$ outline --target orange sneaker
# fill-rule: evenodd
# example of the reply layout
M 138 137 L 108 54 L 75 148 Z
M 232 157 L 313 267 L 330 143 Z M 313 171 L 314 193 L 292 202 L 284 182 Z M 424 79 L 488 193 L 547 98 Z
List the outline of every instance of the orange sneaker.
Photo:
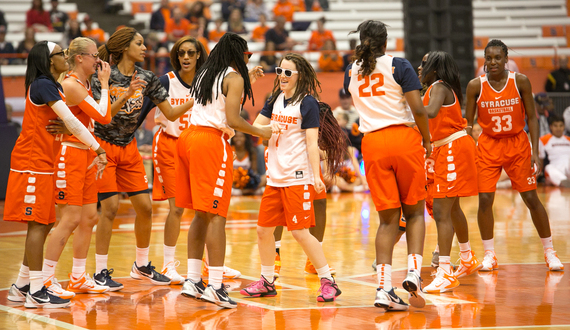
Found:
M 483 265 L 476 257 L 473 252 L 474 251 L 469 251 L 470 256 L 468 260 L 464 260 L 460 258 L 457 263 L 459 266 L 457 270 L 454 274 L 456 278 L 459 278 L 473 274 L 475 272 L 483 267 Z
M 304 271 L 308 274 L 318 274 L 314 266 L 308 258 L 307 259 Z M 336 270 L 333 268 L 329 266 L 331 274 L 331 275 L 335 275 L 336 274 Z
M 224 266 L 224 270 L 223 277 L 225 279 L 235 279 L 240 277 L 241 276 L 241 272 L 239 272 L 239 271 L 226 266 Z M 202 278 L 207 279 L 209 276 L 209 267 L 205 259 L 206 258 L 203 258 L 202 271 Z
M 278 278 L 280 273 L 281 266 L 281 262 L 279 253 L 276 252 L 275 260 L 274 265 L 274 276 Z
M 491 271 L 499 269 L 498 262 L 495 252 L 490 250 L 486 250 L 485 253 L 484 258 L 482 262 L 482 266 L 479 271 Z
M 442 267 L 438 267 L 437 273 L 435 278 L 429 285 L 425 287 L 423 291 L 426 293 L 442 293 L 453 289 L 459 286 L 459 282 L 453 273 L 454 272 L 447 273 Z
M 108 291 L 109 287 L 96 284 L 94 280 L 92 280 L 88 274 L 84 272 L 79 278 L 75 278 L 70 272 L 69 276 L 70 280 L 67 287 L 67 291 L 75 293 L 103 293 Z

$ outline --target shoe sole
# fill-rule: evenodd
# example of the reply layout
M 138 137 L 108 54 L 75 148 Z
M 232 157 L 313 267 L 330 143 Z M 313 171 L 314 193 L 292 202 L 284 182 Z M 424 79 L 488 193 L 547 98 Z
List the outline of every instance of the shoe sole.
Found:
M 144 275 L 135 273 L 132 270 L 130 273 L 131 278 L 138 280 L 142 280 L 144 279 L 149 280 L 152 284 L 159 285 L 170 285 L 171 283 L 171 281 L 166 282 L 158 281 L 155 280 Z
M 65 308 L 70 306 L 71 302 L 68 302 L 64 304 L 60 304 L 54 305 L 50 303 L 51 304 L 30 304 L 26 302 L 24 305 L 25 308 L 32 309 L 37 309 L 41 308 L 46 309 L 48 309 Z
M 404 281 L 402 284 L 404 289 L 408 292 L 410 296 L 409 298 L 409 302 L 412 306 L 417 308 L 421 308 L 425 307 L 426 302 L 424 297 L 423 297 L 421 292 L 418 289 L 417 285 L 410 281 Z
M 253 295 L 248 293 L 247 291 L 241 290 L 240 293 L 241 294 L 246 297 L 251 297 L 255 298 L 260 297 L 273 297 L 277 296 L 277 295 L 276 291 L 273 295 L 273 293 L 268 294 L 264 293 L 253 294 Z
M 203 294 L 197 293 L 194 295 L 189 292 L 190 291 L 184 291 L 184 290 L 180 293 L 184 296 L 200 300 L 202 295 Z
M 78 294 L 99 294 L 104 293 L 110 291 L 109 288 L 108 288 L 104 290 L 94 290 L 76 289 L 68 288 L 65 290 Z
M 433 294 L 443 293 L 449 291 L 450 291 L 456 288 L 461 284 L 457 283 L 457 285 L 451 287 L 447 287 L 442 289 L 436 290 L 426 290 L 424 287 L 424 293 Z
M 484 272 L 489 272 L 494 271 L 499 269 L 499 268 L 498 264 L 497 266 L 491 269 L 484 268 L 483 265 L 479 270 L 479 271 Z
M 55 294 L 52 292 L 50 292 L 50 294 L 59 298 L 64 299 L 73 299 L 71 298 L 75 297 L 75 293 L 72 295 L 61 295 Z
M 201 301 L 217 305 L 218 306 L 223 308 L 230 309 L 237 308 L 237 304 L 235 305 L 229 304 L 231 303 L 212 301 L 210 300 L 205 298 L 205 296 L 202 296 L 200 299 Z
M 478 271 L 482 269 L 483 265 L 481 264 L 479 264 L 475 269 L 469 270 L 459 275 L 456 275 L 457 278 L 465 277 L 473 274 Z
M 25 302 L 26 300 L 26 298 L 24 297 L 20 297 L 8 296 L 7 299 L 12 302 Z

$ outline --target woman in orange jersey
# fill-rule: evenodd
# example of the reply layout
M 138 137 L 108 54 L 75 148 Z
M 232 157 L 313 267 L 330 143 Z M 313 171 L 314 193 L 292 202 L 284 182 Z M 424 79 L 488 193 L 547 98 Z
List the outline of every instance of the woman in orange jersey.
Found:
M 59 308 L 68 306 L 70 301 L 50 294 L 44 285 L 41 272 L 44 242 L 55 221 L 55 186 L 54 169 L 58 145 L 55 138 L 45 128 L 52 119 L 61 118 L 71 133 L 81 142 L 96 152 L 97 156 L 90 166 L 97 165 L 97 175 L 101 174 L 107 162 L 105 151 L 82 123 L 78 120 L 64 103 L 65 99 L 62 88 L 57 81 L 61 74 L 67 72 L 69 67 L 65 53 L 60 46 L 51 42 L 43 41 L 38 43 L 31 49 L 28 59 L 25 82 L 26 92 L 26 105 L 22 130 L 12 152 L 10 172 L 4 209 L 4 220 L 23 222 L 28 224 L 24 259 L 16 283 L 11 286 L 8 295 L 9 301 L 24 302 L 26 308 Z
M 476 112 L 480 126 L 483 131 L 478 140 L 477 149 L 478 186 L 479 196 L 478 222 L 485 251 L 482 271 L 498 270 L 498 262 L 494 249 L 494 218 L 492 209 L 497 182 L 503 168 L 510 177 L 513 188 L 519 192 L 530 212 L 533 221 L 543 245 L 545 260 L 549 270 L 563 270 L 563 266 L 553 248 L 550 226 L 547 213 L 536 193 L 536 175 L 541 167 L 538 145 L 539 131 L 530 81 L 525 75 L 505 70 L 505 66 L 508 61 L 508 48 L 502 41 L 494 39 L 487 44 L 484 52 L 486 74 L 471 80 L 467 87 L 466 116 L 468 123 L 468 130 L 470 134 Z M 528 121 L 530 136 L 530 143 L 524 130 L 525 124 L 525 116 Z
M 424 105 L 430 118 L 429 125 L 434 148 L 432 155 L 435 161 L 434 168 L 435 172 L 433 190 L 434 199 L 433 210 L 438 232 L 439 258 L 438 262 L 439 266 L 436 276 L 432 283 L 424 288 L 425 293 L 438 293 L 451 290 L 459 285 L 457 278 L 469 275 L 483 267 L 471 250 L 469 242 L 468 227 L 466 219 L 459 202 L 459 197 L 476 196 L 478 192 L 476 183 L 477 177 L 475 144 L 472 138 L 465 133 L 466 121 L 462 116 L 461 107 L 463 97 L 459 77 L 459 70 L 455 61 L 448 53 L 441 51 L 434 51 L 429 54 L 428 60 L 422 69 L 422 83 L 429 85 L 423 100 Z M 455 228 L 461 251 L 460 264 L 458 270 L 454 273 L 451 265 L 450 254 Z
M 55 294 L 63 298 L 73 297 L 75 293 L 101 293 L 107 291 L 109 287 L 97 285 L 85 271 L 85 267 L 93 228 L 98 219 L 97 206 L 96 168 L 87 169 L 95 157 L 85 144 L 81 143 L 75 136 L 64 135 L 63 141 L 56 159 L 56 179 L 55 200 L 59 207 L 61 219 L 58 225 L 52 233 L 48 242 L 43 267 L 44 285 Z M 83 37 L 78 37 L 71 42 L 68 49 L 69 61 L 71 70 L 62 84 L 64 92 L 67 96 L 66 103 L 72 112 L 86 128 L 92 129 L 92 119 L 107 125 L 111 120 L 110 102 L 108 92 L 108 83 L 110 72 L 109 64 L 99 60 L 95 42 L 91 39 Z M 67 241 L 70 236 L 75 230 L 75 236 L 73 243 L 73 266 L 69 283 L 65 291 L 61 288 L 54 276 L 56 266 Z M 92 96 L 90 78 L 97 70 L 99 65 L 99 78 L 102 88 L 101 99 L 99 103 L 95 102 Z
M 425 307 L 425 299 L 422 292 L 420 275 L 425 231 L 424 217 L 425 183 L 425 157 L 430 155 L 431 151 L 427 114 L 420 97 L 422 87 L 414 70 L 407 60 L 386 55 L 387 35 L 386 25 L 379 21 L 368 20 L 360 24 L 355 32 L 359 32 L 361 44 L 355 49 L 355 61 L 347 67 L 344 85 L 345 90 L 349 91 L 360 117 L 360 131 L 365 134 L 362 143 L 362 150 L 366 176 L 373 200 L 380 217 L 380 224 L 376 238 L 376 247 L 378 282 L 375 306 L 387 310 L 407 310 L 409 306 L 392 291 L 391 270 L 394 243 L 399 233 L 400 216 L 402 212 L 406 220 L 406 226 L 408 249 L 408 274 L 402 285 L 410 293 L 410 303 L 415 307 Z M 416 124 L 420 130 L 413 129 Z
M 198 298 L 225 308 L 236 308 L 237 304 L 229 298 L 225 287 L 222 283 L 223 278 L 226 240 L 225 235 L 225 225 L 230 201 L 233 178 L 232 151 L 228 139 L 234 135 L 234 129 L 267 139 L 271 138 L 272 132 L 271 126 L 257 127 L 252 126 L 239 115 L 242 106 L 248 98 L 253 98 L 251 83 L 264 74 L 259 65 L 248 72 L 247 65 L 250 55 L 246 41 L 236 34 L 228 32 L 220 40 L 210 54 L 208 59 L 196 74 L 189 93 L 195 98 L 195 104 L 192 110 L 191 127 L 180 134 L 177 144 L 178 156 L 176 166 L 176 206 L 196 210 L 195 215 L 188 233 L 188 267 L 187 280 L 183 285 L 182 295 Z M 202 257 L 204 253 L 204 244 L 208 245 L 209 267 L 209 282 L 206 288 L 201 278 Z

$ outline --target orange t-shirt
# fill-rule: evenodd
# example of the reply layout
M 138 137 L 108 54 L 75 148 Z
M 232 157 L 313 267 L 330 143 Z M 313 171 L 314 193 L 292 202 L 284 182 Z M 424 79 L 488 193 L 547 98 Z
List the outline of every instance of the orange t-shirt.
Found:
M 461 106 L 458 101 L 455 92 L 453 92 L 455 100 L 453 104 L 449 105 L 443 105 L 440 109 L 436 118 L 429 119 L 429 126 L 432 142 L 435 141 L 441 140 L 466 127 L 467 121 L 462 117 Z M 435 84 L 443 82 L 440 80 L 433 83 L 427 90 L 424 96 L 423 102 L 424 106 L 427 106 L 431 97 L 431 90 Z
M 222 31 L 212 30 L 214 31 L 210 31 L 208 36 L 210 41 L 214 42 L 218 42 L 222 36 L 226 33 L 226 31 Z
M 91 38 L 95 40 L 99 43 L 105 43 L 105 31 L 99 28 L 95 28 L 95 29 L 88 30 L 84 30 L 82 31 L 82 35 L 85 37 Z
M 322 71 L 330 72 L 335 71 L 341 71 L 343 66 L 343 61 L 342 57 L 337 54 L 337 57 L 335 61 L 331 56 L 326 56 L 322 54 L 318 62 L 319 66 Z
M 274 16 L 284 16 L 288 22 L 292 22 L 293 20 L 294 6 L 288 1 L 284 2 L 286 3 L 276 3 L 275 7 L 273 9 Z
M 478 122 L 482 128 L 484 134 L 494 138 L 502 138 L 515 136 L 523 130 L 525 126 L 525 111 L 523 103 L 516 84 L 516 73 L 510 70 L 507 82 L 501 91 L 496 91 L 487 80 L 486 75 L 480 76 L 481 87 L 481 91 L 477 100 Z
M 172 34 L 175 38 L 180 38 L 188 34 L 188 32 L 192 26 L 192 25 L 189 20 L 182 18 L 179 23 L 176 23 L 174 19 L 170 20 L 165 26 L 165 28 L 164 32 L 168 34 Z
M 321 50 L 326 40 L 331 40 L 336 43 L 336 41 L 333 34 L 331 30 L 326 30 L 322 33 L 321 33 L 317 30 L 313 31 L 309 41 L 308 49 L 311 50 Z
M 294 7 L 294 11 L 297 12 L 305 12 L 306 10 L 305 1 L 303 0 L 290 0 L 291 3 Z
M 269 28 L 270 27 L 264 26 L 258 26 L 254 28 L 252 32 L 252 40 L 255 41 L 264 41 L 265 39 L 265 34 Z
M 203 46 L 207 54 L 208 53 L 209 55 L 210 51 L 208 44 L 208 40 L 202 36 L 201 36 L 196 39 L 203 45 Z
M 167 8 L 162 8 L 161 11 L 163 18 L 164 18 L 165 26 L 171 21 L 171 10 Z

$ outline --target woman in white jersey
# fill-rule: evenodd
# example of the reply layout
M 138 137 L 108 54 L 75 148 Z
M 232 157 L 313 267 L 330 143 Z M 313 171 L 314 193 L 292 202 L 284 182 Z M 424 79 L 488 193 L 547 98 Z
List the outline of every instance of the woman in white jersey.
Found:
M 421 84 L 413 68 L 407 60 L 385 55 L 387 39 L 386 25 L 382 22 L 369 20 L 360 24 L 354 33 L 360 33 L 361 44 L 355 50 L 354 62 L 347 67 L 344 84 L 345 90 L 349 91 L 360 117 L 360 131 L 365 135 L 362 141 L 362 150 L 367 180 L 375 206 L 379 213 L 380 223 L 376 238 L 376 252 L 378 283 L 375 306 L 389 310 L 405 310 L 409 307 L 392 291 L 391 274 L 392 255 L 395 241 L 398 234 L 401 211 L 406 219 L 406 226 L 408 250 L 408 274 L 402 285 L 410 293 L 410 303 L 415 307 L 424 307 L 425 301 L 421 288 L 421 280 L 420 275 L 425 231 L 424 218 L 424 202 L 426 195 L 425 187 L 426 183 L 424 165 L 425 157 L 430 155 L 431 151 L 427 114 L 420 97 Z M 412 127 L 417 124 L 419 131 Z
M 261 266 L 261 278 L 240 291 L 242 295 L 254 297 L 276 296 L 274 270 L 274 259 L 273 248 L 275 244 L 273 232 L 277 226 L 287 226 L 294 238 L 301 246 L 316 270 L 321 284 L 317 301 L 324 302 L 334 301 L 341 293 L 333 278 L 322 247 L 317 239 L 310 233 L 309 228 L 315 226 L 315 217 L 313 209 L 313 201 L 316 193 L 320 193 L 326 188 L 320 176 L 319 146 L 327 155 L 327 168 L 331 177 L 342 163 L 343 154 L 346 150 L 344 134 L 328 107 L 329 116 L 320 125 L 320 106 L 317 100 L 320 84 L 310 63 L 299 54 L 290 53 L 284 56 L 276 70 L 277 75 L 272 95 L 253 124 L 260 126 L 269 124 L 280 127 L 281 133 L 272 136 L 266 153 L 267 173 L 267 184 L 261 203 L 257 229 Z M 320 146 L 319 135 L 325 141 Z
M 188 267 L 187 280 L 183 285 L 182 295 L 198 298 L 225 308 L 236 308 L 237 304 L 228 297 L 227 292 L 222 283 L 225 254 L 225 223 L 231 197 L 231 188 L 233 180 L 232 150 L 228 141 L 234 134 L 235 129 L 267 139 L 271 138 L 272 130 L 270 126 L 260 127 L 253 127 L 239 115 L 241 109 L 247 98 L 254 98 L 250 83 L 263 75 L 261 67 L 256 67 L 249 72 L 246 65 L 251 55 L 244 39 L 233 33 L 226 33 L 211 52 L 208 59 L 196 74 L 190 90 L 195 102 L 191 118 L 191 128 L 182 132 L 178 140 L 177 147 L 178 156 L 176 170 L 177 193 L 176 206 L 196 210 L 195 215 L 188 233 Z M 209 282 L 206 288 L 201 278 L 202 257 L 205 242 L 208 246 L 209 264 Z

